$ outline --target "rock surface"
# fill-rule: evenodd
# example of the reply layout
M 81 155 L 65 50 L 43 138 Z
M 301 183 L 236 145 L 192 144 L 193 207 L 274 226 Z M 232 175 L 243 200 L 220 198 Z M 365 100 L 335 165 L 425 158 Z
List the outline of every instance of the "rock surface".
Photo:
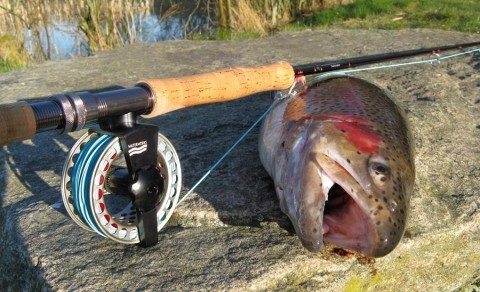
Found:
M 374 260 L 341 251 L 329 246 L 320 254 L 307 253 L 288 226 L 286 217 L 280 212 L 271 181 L 261 165 L 257 152 L 257 128 L 175 213 L 171 226 L 161 231 L 159 246 L 147 249 L 116 244 L 78 227 L 59 206 L 61 171 L 68 150 L 82 133 L 59 136 L 40 134 L 32 140 L 0 148 L 0 288 L 22 289 L 86 290 L 183 289 L 187 290 L 226 289 L 277 290 L 289 288 L 304 290 L 354 290 L 359 288 L 377 290 L 450 290 L 480 284 L 480 56 L 476 55 L 445 61 L 438 66 L 425 65 L 383 70 L 357 74 L 382 86 L 406 109 L 415 139 L 417 176 L 406 235 L 396 249 L 386 257 Z M 295 64 L 388 51 L 478 40 L 480 36 L 435 30 L 334 30 L 281 33 L 264 39 L 239 41 L 171 41 L 150 45 L 135 45 L 84 58 L 58 62 L 48 62 L 28 69 L 0 75 L 0 103 L 26 98 L 47 96 L 59 92 L 108 87 L 112 85 L 130 86 L 140 79 L 198 73 L 224 67 L 264 64 L 283 59 Z M 177 111 L 152 120 L 176 146 L 183 165 L 185 190 L 189 189 L 208 167 L 268 106 L 271 100 L 268 93 L 248 97 L 239 101 L 198 107 Z

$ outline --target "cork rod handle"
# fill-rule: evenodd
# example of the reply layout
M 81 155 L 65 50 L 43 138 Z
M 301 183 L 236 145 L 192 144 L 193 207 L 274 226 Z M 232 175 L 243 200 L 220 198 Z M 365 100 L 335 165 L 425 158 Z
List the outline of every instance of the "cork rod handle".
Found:
M 289 88 L 294 83 L 294 71 L 292 66 L 286 62 L 281 61 L 274 64 L 259 67 L 226 69 L 197 75 L 173 78 L 141 81 L 136 85 L 148 88 L 153 94 L 155 99 L 155 103 L 151 112 L 143 117 L 151 118 L 178 109 L 208 103 L 228 101 L 240 98 L 249 95 L 261 92 L 275 90 L 281 90 Z
M 32 138 L 36 131 L 36 122 L 34 113 L 31 106 L 26 102 L 17 102 L 15 103 L 0 105 L 0 146 L 15 142 Z

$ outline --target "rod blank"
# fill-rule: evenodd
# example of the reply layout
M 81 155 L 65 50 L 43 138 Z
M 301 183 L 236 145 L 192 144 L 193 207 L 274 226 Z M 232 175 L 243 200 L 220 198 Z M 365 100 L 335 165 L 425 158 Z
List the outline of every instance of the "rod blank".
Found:
M 337 60 L 330 60 L 294 66 L 294 71 L 296 76 L 317 74 L 327 72 L 340 70 L 382 62 L 421 55 L 430 53 L 435 54 L 443 51 L 459 49 L 480 45 L 480 42 L 471 42 L 469 43 L 425 48 L 415 49 L 397 52 L 385 53 Z

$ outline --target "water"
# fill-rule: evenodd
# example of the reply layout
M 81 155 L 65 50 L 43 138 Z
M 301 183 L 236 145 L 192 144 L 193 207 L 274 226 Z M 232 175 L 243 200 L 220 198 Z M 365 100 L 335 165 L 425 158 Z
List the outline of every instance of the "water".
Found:
M 53 23 L 46 28 L 40 29 L 40 42 L 42 49 L 47 56 L 49 55 L 52 60 L 66 59 L 77 56 L 85 56 L 89 55 L 90 50 L 87 42 L 75 23 L 51 21 Z M 25 43 L 24 45 L 26 49 L 32 56 L 36 56 L 39 53 L 35 50 L 36 40 L 33 34 L 32 30 L 25 30 Z M 47 37 L 47 28 L 48 30 L 48 37 Z
M 72 22 L 60 21 L 53 19 L 47 28 L 39 29 L 39 35 L 41 47 L 46 56 L 53 60 L 58 60 L 67 59 L 78 56 L 87 56 L 91 54 L 91 50 L 82 31 L 78 27 L 77 23 Z M 185 25 L 187 18 L 183 16 L 174 16 L 164 19 L 156 15 L 143 15 L 136 17 L 131 29 L 134 33 L 133 42 L 142 43 L 152 43 L 165 40 L 182 39 L 185 37 Z M 210 19 L 205 16 L 195 15 L 191 17 L 186 33 L 188 34 L 196 32 L 203 32 L 212 30 Z M 35 50 L 35 38 L 31 30 L 26 30 L 25 33 L 26 40 L 25 47 L 32 56 L 39 54 Z

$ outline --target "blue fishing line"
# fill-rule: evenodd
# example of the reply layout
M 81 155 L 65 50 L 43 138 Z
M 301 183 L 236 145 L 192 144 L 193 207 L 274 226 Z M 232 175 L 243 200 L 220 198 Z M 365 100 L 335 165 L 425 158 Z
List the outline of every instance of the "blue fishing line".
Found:
M 101 234 L 100 230 L 95 223 L 91 220 L 85 207 L 85 182 L 87 176 L 87 181 L 93 178 L 89 174 L 88 176 L 87 171 L 89 158 L 95 151 L 98 147 L 99 142 L 99 138 L 91 140 L 83 146 L 77 161 L 74 166 L 73 179 L 74 183 L 73 185 L 72 192 L 74 195 L 74 206 L 77 213 L 83 222 L 92 228 L 96 232 Z
M 81 175 L 83 172 L 83 167 L 85 158 L 87 155 L 87 151 L 90 147 L 95 141 L 95 139 L 91 139 L 91 140 L 81 147 L 83 148 L 78 155 L 78 157 L 74 164 L 71 178 L 72 186 L 71 192 L 73 201 L 74 209 L 80 218 L 85 224 L 89 225 L 88 223 L 82 215 L 81 211 L 80 202 L 80 185 Z
M 89 201 L 87 197 L 85 197 L 89 195 L 88 191 L 89 189 L 88 185 L 90 181 L 94 179 L 92 175 L 88 172 L 89 164 L 91 161 L 91 156 L 94 155 L 96 150 L 99 149 L 100 139 L 96 139 L 92 144 L 88 145 L 82 149 L 86 154 L 81 162 L 81 167 L 79 188 L 78 197 L 78 203 L 80 211 L 84 219 L 87 221 L 89 226 L 95 231 L 99 232 L 99 228 L 95 222 L 89 215 L 88 209 Z
M 89 150 L 88 155 L 85 161 L 84 171 L 82 173 L 80 194 L 81 198 L 80 200 L 81 204 L 82 212 L 84 216 L 90 224 L 94 230 L 96 230 L 100 235 L 105 236 L 96 222 L 93 208 L 91 206 L 91 199 L 90 188 L 91 182 L 95 179 L 94 175 L 95 169 L 95 164 L 99 161 L 101 153 L 103 152 L 105 148 L 111 140 L 111 136 L 103 135 L 96 140 Z
M 90 199 L 90 184 L 94 178 L 95 166 L 99 159 L 101 154 L 112 140 L 113 136 L 103 135 L 99 137 L 91 140 L 84 145 L 76 162 L 75 163 L 72 173 L 72 192 L 74 204 L 74 207 L 81 220 L 99 234 L 105 237 L 105 236 L 102 230 L 95 220 L 94 210 L 91 208 Z

